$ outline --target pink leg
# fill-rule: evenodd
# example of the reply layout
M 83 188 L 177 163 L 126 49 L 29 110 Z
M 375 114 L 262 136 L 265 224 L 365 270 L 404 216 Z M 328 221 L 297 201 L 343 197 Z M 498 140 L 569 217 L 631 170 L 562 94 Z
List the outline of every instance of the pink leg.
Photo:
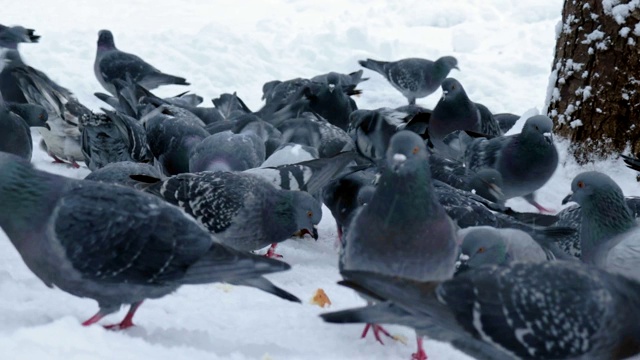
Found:
M 555 214 L 556 212 L 552 209 L 548 209 L 542 206 L 536 202 L 532 203 L 540 213 L 542 213 Z
M 81 167 L 80 166 L 75 160 L 72 160 L 71 165 L 72 167 L 77 169 Z
M 370 328 L 371 328 L 374 334 L 375 339 L 383 345 L 385 345 L 384 344 L 381 337 L 381 333 L 386 336 L 390 338 L 392 338 L 392 336 L 381 326 L 377 324 L 368 324 L 370 323 L 366 324 L 364 329 L 361 335 L 361 339 L 362 338 L 366 337 L 367 334 Z
M 142 301 L 132 304 L 128 312 L 125 317 L 119 324 L 105 325 L 104 327 L 105 329 L 114 330 L 123 330 L 131 327 L 134 326 L 132 320 L 135 313 L 142 303 Z
M 282 258 L 282 255 L 275 253 L 275 250 L 277 246 L 277 243 L 273 243 L 270 247 L 267 252 L 264 256 L 268 258 Z
M 427 356 L 424 350 L 423 345 L 423 339 L 421 336 L 417 336 L 417 352 L 412 354 L 412 360 L 427 360 Z
M 98 311 L 95 315 L 90 318 L 82 323 L 82 326 L 89 326 L 101 320 L 101 319 L 106 315 L 100 312 L 102 311 Z
M 67 163 L 56 156 L 52 153 L 49 152 L 48 154 L 54 159 L 53 162 L 54 163 L 64 163 L 62 164 Z

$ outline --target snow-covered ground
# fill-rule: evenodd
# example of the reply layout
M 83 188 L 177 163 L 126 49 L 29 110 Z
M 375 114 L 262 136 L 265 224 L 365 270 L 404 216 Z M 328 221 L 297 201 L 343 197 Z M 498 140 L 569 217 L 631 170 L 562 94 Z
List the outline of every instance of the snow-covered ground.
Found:
M 163 71 L 188 78 L 192 85 L 189 89 L 209 99 L 234 90 L 253 110 L 261 107 L 261 85 L 268 80 L 312 76 L 330 71 L 349 72 L 360 69 L 356 61 L 367 57 L 389 60 L 411 57 L 436 58 L 444 54 L 457 56 L 461 70 L 450 75 L 460 80 L 472 100 L 485 104 L 493 111 L 521 114 L 532 109 L 543 110 L 555 41 L 555 28 L 560 18 L 562 0 L 339 1 L 277 0 L 228 1 L 173 0 L 85 1 L 30 0 L 2 5 L 2 24 L 34 27 L 42 37 L 40 44 L 20 46 L 25 62 L 46 72 L 53 79 L 72 90 L 84 104 L 96 110 L 103 105 L 91 94 L 102 90 L 92 72 L 98 29 L 107 28 L 113 31 L 118 48 L 137 54 Z M 408 344 L 390 341 L 383 347 L 370 338 L 360 340 L 361 325 L 340 326 L 323 323 L 317 315 L 327 310 L 308 303 L 317 288 L 323 288 L 332 302 L 330 311 L 363 305 L 363 301 L 350 290 L 338 286 L 336 230 L 327 210 L 320 227 L 319 241 L 287 241 L 278 248 L 294 269 L 268 278 L 305 301 L 302 305 L 290 303 L 253 289 L 225 285 L 187 286 L 164 298 L 145 302 L 136 317 L 137 327 L 121 332 L 109 332 L 98 326 L 84 328 L 79 324 L 97 310 L 96 302 L 47 288 L 27 270 L 9 240 L 0 234 L 0 358 L 7 359 L 293 359 L 408 359 L 415 348 L 411 329 L 391 325 L 390 332 L 406 337 Z M 606 172 L 617 181 L 627 195 L 640 195 L 634 172 L 615 159 L 581 167 L 566 158 L 566 141 L 557 141 L 562 156 L 559 170 L 539 194 L 540 204 L 559 210 L 561 200 L 570 190 L 570 181 L 578 172 L 595 169 Z M 364 94 L 356 100 L 360 108 L 396 107 L 406 100 L 377 74 L 365 71 L 370 80 L 361 84 Z M 51 164 L 49 157 L 36 149 L 33 162 L 43 169 L 79 179 L 89 172 Z M 428 341 L 424 344 L 430 360 L 468 358 L 446 344 Z M 536 210 L 521 200 L 512 200 L 507 204 L 524 211 Z M 158 95 L 172 95 L 187 89 L 176 86 L 157 90 Z M 437 93 L 417 103 L 432 108 L 439 98 Z M 125 309 L 106 321 L 120 321 Z

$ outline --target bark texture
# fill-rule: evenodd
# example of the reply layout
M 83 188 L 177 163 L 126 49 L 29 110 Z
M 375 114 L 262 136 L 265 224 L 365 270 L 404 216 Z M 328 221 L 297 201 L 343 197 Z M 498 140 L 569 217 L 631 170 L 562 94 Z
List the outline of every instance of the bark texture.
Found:
M 581 164 L 595 158 L 622 152 L 628 145 L 634 154 L 640 153 L 640 7 L 637 0 L 565 0 L 562 17 L 562 23 L 558 25 L 556 49 L 547 100 L 549 116 L 554 119 L 556 133 L 571 140 L 570 151 Z

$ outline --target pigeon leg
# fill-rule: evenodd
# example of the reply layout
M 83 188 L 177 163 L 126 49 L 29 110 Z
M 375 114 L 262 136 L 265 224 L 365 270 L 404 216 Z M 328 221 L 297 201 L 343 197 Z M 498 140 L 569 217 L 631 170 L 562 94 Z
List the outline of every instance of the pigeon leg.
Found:
M 283 256 L 274 252 L 277 246 L 277 243 L 273 243 L 270 247 L 267 252 L 264 256 L 268 258 L 282 258 Z
M 535 207 L 540 213 L 544 213 L 553 214 L 556 212 L 554 210 L 545 208 L 537 202 L 535 201 L 533 193 L 526 195 L 522 197 L 529 203 Z
M 420 335 L 416 335 L 417 341 L 417 352 L 412 354 L 412 360 L 427 360 L 427 356 L 424 350 L 423 345 L 423 339 Z
M 103 317 L 107 315 L 106 313 L 103 313 L 100 309 L 97 313 L 87 320 L 83 322 L 82 321 L 82 326 L 89 326 L 100 321 Z
M 371 328 L 377 341 L 384 345 L 383 341 L 382 341 L 380 333 L 381 333 L 390 338 L 392 338 L 392 336 L 381 326 L 377 324 L 375 324 L 367 323 L 361 335 L 361 338 L 365 338 L 370 328 Z
M 130 308 L 124 319 L 118 324 L 106 325 L 104 327 L 105 329 L 114 330 L 123 330 L 134 326 L 132 320 L 135 313 L 142 303 L 144 301 L 142 301 L 131 304 Z
M 77 169 L 81 167 L 80 166 L 75 160 L 72 160 L 71 165 L 72 167 Z
M 66 162 L 62 160 L 52 153 L 50 152 L 47 154 L 53 158 L 53 163 L 59 163 L 66 164 Z

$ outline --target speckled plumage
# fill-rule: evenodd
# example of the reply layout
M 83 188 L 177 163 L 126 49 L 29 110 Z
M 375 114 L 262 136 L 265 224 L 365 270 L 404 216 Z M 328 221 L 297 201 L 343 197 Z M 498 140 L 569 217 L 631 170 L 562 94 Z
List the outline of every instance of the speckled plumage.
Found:
M 449 343 L 460 350 L 478 359 L 622 359 L 640 352 L 640 317 L 637 312 L 623 311 L 640 307 L 640 285 L 634 281 L 574 262 L 547 262 L 543 263 L 517 263 L 508 267 L 486 266 L 441 283 L 421 282 L 362 272 L 349 274 L 349 280 L 345 285 L 378 297 L 383 302 L 373 307 L 342 311 L 321 315 L 328 322 L 367 322 L 380 320 L 414 327 L 418 333 Z
M 261 178 L 251 174 L 224 172 L 203 172 L 192 174 L 182 174 L 158 181 L 145 189 L 161 197 L 170 203 L 179 206 L 220 239 L 221 242 L 242 251 L 256 250 L 271 244 L 281 242 L 291 237 L 300 230 L 305 230 L 310 234 L 314 233 L 322 214 L 320 204 L 310 195 L 304 192 L 280 190 Z

